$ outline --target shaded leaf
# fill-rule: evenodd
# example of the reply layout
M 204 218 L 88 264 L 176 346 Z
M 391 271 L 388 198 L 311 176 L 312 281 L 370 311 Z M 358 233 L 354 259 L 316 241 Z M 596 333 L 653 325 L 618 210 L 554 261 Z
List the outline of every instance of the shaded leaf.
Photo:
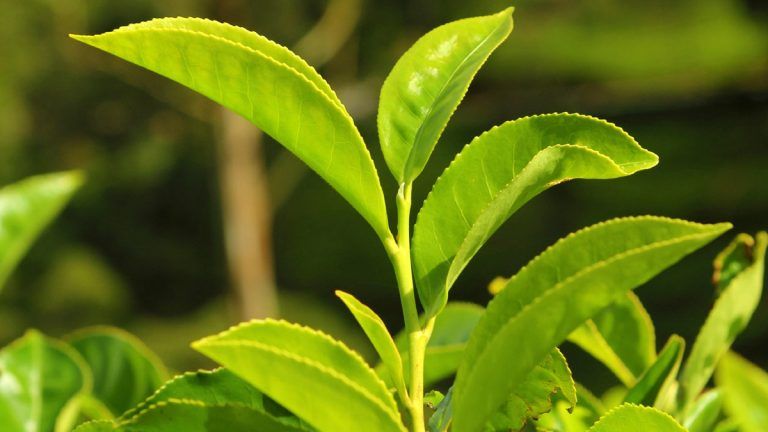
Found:
M 413 235 L 413 266 L 419 297 L 428 317 L 436 315 L 446 303 L 449 289 L 474 255 L 503 222 L 534 196 L 558 183 L 575 178 L 602 179 L 622 177 L 653 166 L 657 163 L 657 156 L 643 149 L 626 133 L 614 125 L 592 117 L 572 114 L 552 114 L 524 118 L 502 124 L 479 136 L 464 148 L 436 182 L 418 215 Z
M 626 292 L 644 283 L 660 272 L 730 228 L 729 224 L 704 225 L 678 220 L 648 216 L 617 219 L 595 225 L 570 235 L 556 243 L 528 264 L 510 279 L 506 287 L 490 302 L 486 312 L 472 334 L 457 374 L 454 399 L 454 420 L 457 431 L 476 432 L 515 387 L 553 348 L 557 346 L 576 328 Z
M 87 366 L 77 352 L 63 343 L 50 339 L 35 331 L 29 331 L 21 338 L 15 341 L 0 351 L 0 429 L 4 432 L 50 432 L 55 430 L 70 430 L 77 416 L 67 415 L 59 419 L 61 413 L 75 411 L 78 396 L 90 391 L 91 381 Z
M 633 386 L 638 378 L 654 361 L 656 357 L 655 332 L 652 321 L 640 301 L 634 293 L 629 292 L 606 308 L 569 335 L 568 340 L 577 345 L 608 367 L 626 386 Z
M 734 241 L 715 261 L 716 272 L 722 275 L 723 263 L 737 261 L 739 263 L 727 265 L 729 269 L 737 268 L 742 269 L 740 273 L 726 277 L 717 277 L 722 282 L 729 281 L 716 302 L 700 331 L 682 371 L 680 379 L 680 393 L 682 408 L 684 412 L 700 393 L 710 379 L 720 357 L 726 353 L 737 336 L 746 326 L 759 303 L 763 287 L 765 251 L 768 244 L 768 234 L 760 232 L 754 241 L 750 236 L 740 235 Z M 747 249 L 749 253 L 737 253 L 737 249 Z
M 82 176 L 75 172 L 66 172 L 31 177 L 17 183 L 3 187 L 0 191 L 0 290 L 11 272 L 23 256 L 34 240 L 40 233 L 62 209 L 83 182 Z
M 610 411 L 588 430 L 591 432 L 646 432 L 650 431 L 659 432 L 685 432 L 685 429 L 670 416 L 662 411 L 653 408 L 629 404 L 624 404 Z
M 428 421 L 428 428 L 429 432 L 445 432 L 450 425 L 452 417 L 452 404 L 453 386 L 448 391 L 445 396 L 437 406 L 434 412 Z
M 389 168 L 399 183 L 410 183 L 420 174 L 427 162 L 439 138 L 453 113 L 463 98 L 474 76 L 495 48 L 506 39 L 512 29 L 512 7 L 497 14 L 460 20 L 436 28 L 419 39 L 398 61 L 382 86 L 377 121 L 382 150 Z
M 684 354 L 685 342 L 680 336 L 672 335 L 658 356 L 655 363 L 651 365 L 639 379 L 635 385 L 629 390 L 624 398 L 624 403 L 629 403 L 650 406 L 654 406 L 660 395 L 664 393 L 665 388 L 669 388 L 671 381 L 675 380 Z
M 362 139 L 350 116 L 327 85 L 313 69 L 288 50 L 252 32 L 212 21 L 180 18 L 165 18 L 132 25 L 96 36 L 72 36 L 76 39 L 179 82 L 245 117 L 296 155 L 338 191 L 372 226 L 381 239 L 386 239 L 390 235 L 383 195 L 375 167 Z
M 716 371 L 715 380 L 718 387 L 722 394 L 724 410 L 733 418 L 734 422 L 742 432 L 763 432 L 768 430 L 768 373 L 734 353 L 730 352 L 724 355 L 719 363 Z
M 194 343 L 194 348 L 218 362 L 320 431 L 358 430 L 403 431 L 395 402 L 385 385 L 361 357 L 339 342 L 324 334 L 301 326 L 273 320 L 259 320 L 239 325 L 217 335 L 208 337 Z

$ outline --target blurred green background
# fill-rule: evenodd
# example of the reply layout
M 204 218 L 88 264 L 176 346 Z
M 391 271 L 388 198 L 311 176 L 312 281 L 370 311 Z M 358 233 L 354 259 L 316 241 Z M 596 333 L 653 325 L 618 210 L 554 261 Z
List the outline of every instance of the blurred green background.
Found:
M 227 122 L 215 105 L 174 83 L 72 41 L 67 33 L 98 33 L 137 21 L 166 16 L 198 16 L 234 22 L 295 49 L 319 67 L 351 110 L 377 163 L 387 196 L 394 197 L 396 185 L 385 170 L 374 125 L 379 87 L 396 60 L 421 34 L 444 22 L 499 11 L 510 1 L 367 0 L 67 0 L 0 0 L 0 185 L 33 174 L 75 168 L 86 171 L 89 183 L 25 258 L 0 300 L 0 341 L 7 342 L 31 325 L 56 336 L 80 326 L 99 323 L 119 325 L 137 333 L 174 368 L 182 370 L 207 364 L 187 347 L 190 341 L 245 319 L 236 266 L 229 265 L 225 236 L 239 232 L 228 225 L 223 137 Z M 745 233 L 768 228 L 768 3 L 760 0 L 517 0 L 514 32 L 478 76 L 415 189 L 415 202 L 421 202 L 435 178 L 463 145 L 490 126 L 525 115 L 563 111 L 591 114 L 617 123 L 662 159 L 658 168 L 619 181 L 570 183 L 548 191 L 514 216 L 469 266 L 453 291 L 456 299 L 487 303 L 487 285 L 496 275 L 509 275 L 554 240 L 576 229 L 614 216 L 656 214 L 707 222 L 730 221 Z M 257 173 L 265 160 L 266 200 L 256 209 L 272 218 L 255 255 L 274 272 L 282 317 L 322 328 L 371 356 L 361 332 L 333 294 L 334 288 L 352 292 L 383 315 L 392 330 L 400 329 L 401 321 L 393 273 L 372 229 L 330 188 L 268 138 L 254 151 L 250 141 L 236 143 L 254 158 L 243 162 Z M 712 304 L 711 259 L 729 241 L 730 234 L 637 290 L 657 324 L 659 342 L 675 331 L 691 342 Z M 763 366 L 768 366 L 768 301 L 764 301 L 747 331 L 735 348 Z M 578 381 L 604 383 L 610 374 L 574 349 L 566 350 Z

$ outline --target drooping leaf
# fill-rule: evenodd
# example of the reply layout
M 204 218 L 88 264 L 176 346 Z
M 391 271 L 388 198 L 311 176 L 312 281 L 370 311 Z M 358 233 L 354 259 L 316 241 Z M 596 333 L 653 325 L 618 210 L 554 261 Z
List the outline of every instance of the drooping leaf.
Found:
M 361 430 L 394 431 L 404 431 L 394 399 L 383 383 L 361 357 L 339 342 L 322 333 L 300 326 L 281 321 L 263 320 L 239 325 L 220 334 L 208 337 L 194 343 L 194 348 L 218 362 L 320 431 Z
M 635 294 L 629 292 L 582 325 L 568 337 L 569 341 L 577 345 L 608 367 L 624 384 L 629 386 L 634 385 L 637 379 L 654 361 L 656 357 L 655 338 L 655 331 L 650 317 Z
M 746 326 L 760 301 L 763 285 L 765 253 L 768 242 L 768 234 L 762 232 L 757 234 L 755 241 L 747 235 L 738 236 L 730 246 L 715 260 L 716 273 L 722 272 L 723 262 L 731 262 L 728 268 L 738 268 L 742 270 L 737 274 L 723 279 L 721 281 L 729 280 L 697 336 L 690 355 L 687 359 L 680 378 L 680 393 L 683 411 L 685 411 L 702 390 L 711 377 L 720 357 L 726 353 L 736 337 Z M 734 253 L 740 248 L 749 251 L 739 254 Z
M 683 357 L 685 342 L 680 336 L 672 335 L 660 353 L 656 361 L 640 377 L 635 385 L 629 390 L 624 398 L 624 402 L 649 406 L 654 406 L 659 397 L 676 377 Z
M 379 355 L 383 364 L 387 370 L 389 375 L 389 380 L 397 389 L 400 395 L 405 395 L 407 394 L 403 372 L 403 363 L 397 347 L 384 323 L 378 315 L 351 295 L 340 291 L 336 291 L 336 295 L 343 301 L 363 329 Z
M 389 168 L 399 183 L 410 183 L 421 173 L 451 116 L 463 98 L 474 76 L 496 47 L 503 42 L 512 30 L 512 7 L 494 15 L 460 20 L 439 27 L 431 31 L 418 40 L 398 61 L 382 86 L 377 123 L 382 150 Z
M 739 427 L 742 432 L 763 432 L 768 430 L 768 373 L 740 356 L 732 352 L 727 352 L 721 359 L 716 370 L 715 381 L 722 395 L 724 409 Z
M 413 265 L 419 296 L 428 317 L 437 314 L 447 301 L 448 291 L 473 256 L 504 221 L 535 195 L 558 183 L 575 178 L 604 179 L 626 176 L 655 165 L 658 159 L 654 154 L 643 149 L 626 133 L 614 125 L 591 117 L 572 114 L 552 114 L 524 118 L 502 124 L 479 136 L 463 149 L 434 185 L 418 215 L 413 235 Z
M 565 358 L 559 350 L 555 350 L 544 358 L 512 392 L 505 403 L 503 409 L 493 415 L 484 430 L 501 432 L 512 431 L 520 431 L 530 421 L 551 410 L 553 406 L 553 398 L 558 395 L 569 404 L 569 409 L 573 409 L 576 405 L 576 388 Z
M 256 34 L 239 28 L 205 20 L 166 18 L 133 25 L 95 36 L 73 36 L 74 38 L 181 83 L 245 117 L 296 155 L 331 185 L 367 220 L 382 240 L 390 236 L 384 200 L 377 172 L 363 140 L 349 115 L 328 86 L 312 68 L 288 50 Z
M 669 415 L 662 411 L 649 407 L 640 406 L 631 404 L 624 404 L 610 411 L 594 425 L 589 430 L 589 432 L 647 432 L 651 431 L 658 432 L 686 432 L 686 430 Z
M 454 400 L 454 420 L 457 430 L 468 432 L 478 431 L 511 391 L 553 348 L 557 346 L 577 327 L 628 291 L 646 282 L 660 272 L 730 228 L 730 224 L 706 225 L 671 219 L 648 217 L 622 218 L 598 224 L 570 235 L 556 243 L 532 261 L 510 279 L 506 287 L 490 302 L 486 312 L 472 334 L 456 377 Z
M 80 330 L 67 337 L 66 341 L 83 357 L 92 372 L 93 378 L 93 396 L 99 400 L 116 416 L 133 407 L 144 400 L 157 390 L 167 379 L 168 373 L 161 361 L 142 342 L 132 335 L 119 329 L 108 327 L 93 327 Z
M 425 352 L 424 379 L 424 385 L 428 387 L 437 382 L 449 377 L 455 373 L 461 360 L 467 342 L 474 328 L 484 312 L 484 308 L 476 304 L 461 302 L 450 302 L 435 320 L 433 331 Z M 402 332 L 396 336 L 396 344 L 406 364 L 408 360 L 408 343 L 406 334 Z M 406 376 L 409 370 L 405 370 Z
M 75 418 L 68 416 L 59 421 L 59 416 L 74 403 L 79 395 L 89 392 L 91 387 L 91 380 L 87 366 L 77 352 L 63 343 L 50 339 L 35 331 L 29 331 L 22 337 L 0 351 L 0 429 L 4 432 L 51 432 L 55 430 L 69 430 Z
M 719 390 L 711 390 L 702 394 L 691 406 L 691 408 L 685 417 L 683 424 L 686 429 L 690 432 L 709 432 L 714 430 L 721 413 L 722 407 L 722 397 Z
M 32 177 L 0 189 L 0 290 L 4 284 L 12 270 L 21 259 L 33 241 L 61 210 L 82 183 L 82 177 L 79 173 L 71 172 L 66 172 Z

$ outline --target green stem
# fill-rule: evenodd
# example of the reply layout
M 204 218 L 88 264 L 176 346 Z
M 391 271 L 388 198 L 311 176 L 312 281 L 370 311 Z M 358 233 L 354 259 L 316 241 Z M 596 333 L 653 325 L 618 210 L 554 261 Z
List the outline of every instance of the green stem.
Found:
M 409 345 L 409 369 L 410 381 L 408 402 L 413 432 L 424 432 L 425 426 L 423 413 L 424 377 L 424 363 L 426 347 L 432 332 L 434 320 L 428 321 L 423 329 L 420 323 L 416 303 L 412 271 L 410 244 L 411 183 L 401 185 L 397 198 L 397 240 L 389 239 L 385 244 L 395 270 Z

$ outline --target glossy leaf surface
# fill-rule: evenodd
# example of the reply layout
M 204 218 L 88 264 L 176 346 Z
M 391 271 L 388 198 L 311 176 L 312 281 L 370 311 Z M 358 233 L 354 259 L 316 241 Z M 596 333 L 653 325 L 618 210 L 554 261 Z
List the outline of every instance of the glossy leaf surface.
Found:
M 451 116 L 463 98 L 474 76 L 495 48 L 506 39 L 512 29 L 512 7 L 495 15 L 465 19 L 446 24 L 431 31 L 418 40 L 398 61 L 382 86 L 377 120 L 380 140 L 385 160 L 398 183 L 410 183 L 422 171 Z
M 728 278 L 728 283 L 721 293 L 697 337 L 680 377 L 681 393 L 684 410 L 697 397 L 711 377 L 720 357 L 726 353 L 736 337 L 746 326 L 760 301 L 763 286 L 765 254 L 768 243 L 768 233 L 759 233 L 754 241 L 750 236 L 741 235 L 715 259 L 715 267 L 722 269 L 723 262 L 737 257 L 735 267 L 742 270 L 737 274 L 731 274 Z M 733 255 L 741 249 L 748 252 Z
M 252 32 L 231 26 L 206 20 L 167 18 L 136 24 L 95 36 L 72 36 L 79 40 L 183 84 L 243 116 L 287 148 L 308 165 L 333 187 L 367 220 L 382 239 L 389 235 L 385 204 L 377 172 L 363 140 L 349 115 L 330 88 L 312 68 L 288 50 Z
M 685 343 L 683 339 L 676 335 L 672 335 L 654 363 L 642 374 L 637 382 L 627 393 L 624 399 L 624 403 L 631 403 L 649 406 L 654 406 L 660 394 L 669 386 L 670 382 L 676 378 L 682 359 L 685 347 Z
M 735 353 L 729 352 L 724 355 L 719 364 L 716 371 L 715 381 L 722 394 L 724 409 L 735 421 L 741 431 L 746 432 L 763 432 L 768 430 L 768 373 Z
M 95 327 L 78 331 L 67 338 L 69 345 L 79 352 L 90 368 L 93 378 L 93 396 L 99 400 L 115 415 L 119 415 L 143 401 L 157 390 L 168 379 L 168 374 L 161 362 L 144 344 L 132 335 L 119 329 L 107 327 Z
M 61 210 L 82 183 L 82 178 L 78 173 L 69 172 L 43 175 L 32 177 L 0 189 L 0 290 L 4 284 L 12 270 L 21 259 L 33 241 Z
M 213 359 L 239 376 L 320 431 L 358 430 L 403 431 L 395 402 L 385 385 L 361 357 L 339 342 L 324 334 L 304 327 L 280 321 L 264 320 L 242 324 L 220 334 L 194 342 L 193 347 Z
M 555 347 L 559 345 L 573 330 L 628 291 L 644 283 L 660 272 L 730 228 L 729 224 L 706 225 L 658 217 L 638 217 L 611 220 L 574 233 L 559 241 L 533 260 L 509 280 L 506 287 L 490 302 L 485 314 L 471 336 L 455 381 L 454 414 L 456 431 L 469 432 L 481 430 L 482 425 L 520 381 Z
M 591 117 L 572 114 L 552 114 L 524 118 L 502 124 L 479 136 L 464 148 L 436 182 L 418 215 L 413 235 L 413 265 L 419 296 L 428 316 L 434 316 L 446 303 L 449 289 L 470 260 L 501 224 L 530 199 L 557 183 L 576 178 L 605 179 L 625 176 L 656 165 L 658 157 L 643 149 L 626 133 L 614 125 Z
M 686 430 L 669 415 L 659 410 L 653 408 L 629 404 L 624 404 L 610 411 L 594 425 L 589 430 L 589 432 L 647 432 L 651 431 L 658 432 L 686 432 Z
M 389 379 L 394 385 L 401 395 L 406 395 L 404 375 L 403 374 L 403 363 L 399 351 L 386 326 L 379 316 L 375 312 L 351 295 L 337 290 L 336 294 L 345 304 L 363 329 L 365 333 L 379 355 L 389 375 Z
M 68 405 L 74 402 L 79 395 L 90 391 L 91 382 L 87 367 L 76 351 L 64 344 L 47 338 L 36 331 L 31 331 L 5 348 L 0 353 L 0 430 L 7 432 L 51 432 L 56 427 L 65 430 L 74 425 L 57 423 L 58 418 Z
M 656 356 L 655 337 L 655 331 L 651 319 L 635 294 L 630 292 L 625 296 L 620 298 L 577 329 L 568 337 L 569 341 L 576 344 L 605 365 L 626 385 L 630 386 L 634 384 L 639 376 L 654 362 Z

